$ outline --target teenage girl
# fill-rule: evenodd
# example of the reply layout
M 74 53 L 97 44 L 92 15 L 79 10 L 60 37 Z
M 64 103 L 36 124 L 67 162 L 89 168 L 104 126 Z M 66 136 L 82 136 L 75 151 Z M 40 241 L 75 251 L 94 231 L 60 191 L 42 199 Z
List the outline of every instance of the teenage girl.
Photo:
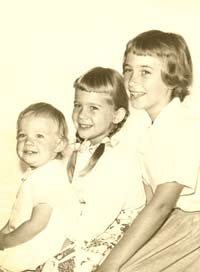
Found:
M 187 45 L 183 37 L 177 34 L 164 32 L 157 30 L 152 30 L 140 34 L 128 42 L 124 56 L 124 61 L 123 65 L 125 85 L 129 93 L 132 106 L 137 109 L 142 109 L 146 111 L 150 121 L 149 126 L 139 148 L 139 154 L 141 158 L 143 176 L 143 180 L 153 194 L 148 203 L 138 215 L 126 233 L 101 266 L 97 271 L 102 272 L 132 271 L 143 272 L 149 271 L 153 272 L 164 271 L 172 272 L 185 271 L 199 271 L 200 265 L 200 183 L 199 179 L 200 151 L 199 137 L 200 129 L 200 120 L 196 119 L 186 108 L 182 102 L 188 94 L 192 81 L 192 62 Z

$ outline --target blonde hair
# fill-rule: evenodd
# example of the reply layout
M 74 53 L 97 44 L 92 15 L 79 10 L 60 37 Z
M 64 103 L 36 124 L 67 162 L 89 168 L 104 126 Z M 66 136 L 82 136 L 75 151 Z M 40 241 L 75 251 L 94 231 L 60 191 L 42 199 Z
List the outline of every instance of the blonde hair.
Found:
M 59 137 L 65 141 L 67 145 L 68 141 L 68 129 L 66 121 L 64 116 L 62 112 L 57 109 L 50 104 L 42 102 L 38 102 L 40 103 L 31 104 L 20 113 L 17 120 L 17 130 L 18 132 L 19 128 L 21 122 L 24 117 L 28 115 L 41 116 L 49 118 L 54 121 L 55 121 L 58 127 L 58 131 Z M 64 156 L 64 150 L 63 152 L 59 152 L 56 157 L 58 159 L 62 159 Z
M 119 131 L 125 122 L 129 114 L 129 103 L 127 94 L 125 88 L 123 78 L 117 71 L 109 68 L 95 67 L 80 77 L 75 81 L 74 86 L 75 90 L 79 89 L 80 90 L 88 92 L 93 92 L 105 94 L 109 94 L 110 98 L 107 102 L 113 104 L 115 111 L 121 108 L 125 108 L 126 114 L 123 120 L 117 124 L 113 124 L 113 127 L 107 136 L 110 138 L 118 131 Z M 100 143 L 94 152 L 85 168 L 84 168 L 82 172 L 82 176 L 86 175 L 95 166 L 97 162 L 104 152 L 105 148 L 105 143 Z M 74 151 L 69 161 L 67 169 L 68 169 L 68 174 L 71 181 L 72 179 L 76 161 L 77 151 Z M 77 132 L 76 137 L 76 142 L 82 143 L 83 139 L 81 139 Z
M 142 55 L 157 56 L 162 60 L 165 65 L 165 71 L 162 71 L 161 75 L 164 83 L 172 87 L 172 95 L 171 99 L 174 97 L 179 97 L 182 102 L 184 100 L 185 96 L 189 94 L 188 87 L 192 84 L 193 78 L 193 69 L 191 56 L 187 45 L 183 37 L 180 35 L 173 33 L 164 32 L 159 30 L 152 30 L 141 33 L 137 36 L 128 42 L 126 48 L 124 55 L 124 64 L 128 53 L 132 53 L 136 55 Z

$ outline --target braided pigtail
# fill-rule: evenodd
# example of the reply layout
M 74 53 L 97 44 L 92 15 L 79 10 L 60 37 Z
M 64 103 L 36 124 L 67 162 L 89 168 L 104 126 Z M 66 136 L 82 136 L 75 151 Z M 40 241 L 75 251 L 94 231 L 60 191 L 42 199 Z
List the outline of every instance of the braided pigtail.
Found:
M 77 158 L 77 155 L 78 151 L 76 150 L 74 151 L 73 152 L 68 162 L 67 167 L 67 172 L 70 183 L 72 183 L 74 173 L 75 169 L 76 162 Z
M 104 152 L 105 150 L 105 143 L 100 143 L 100 144 L 96 149 L 90 159 L 86 167 L 81 171 L 80 176 L 84 176 L 89 172 L 90 172 Z
M 102 155 L 104 153 L 105 147 L 105 143 L 101 143 L 96 149 L 90 159 L 88 163 L 85 168 L 81 171 L 80 176 L 84 176 L 89 172 L 90 172 L 93 167 L 95 166 L 98 160 Z M 72 183 L 74 173 L 75 169 L 78 152 L 77 150 L 74 150 L 68 162 L 67 167 L 67 171 L 70 182 Z
M 126 111 L 124 118 L 121 122 L 117 123 L 114 127 L 113 125 L 113 128 L 110 132 L 108 136 L 110 138 L 120 130 L 123 126 L 127 119 L 129 115 L 129 111 Z
M 76 150 L 74 150 L 71 155 L 68 162 L 67 167 L 67 172 L 70 183 L 72 183 L 74 173 L 75 169 L 76 162 L 77 158 L 78 151 Z M 76 133 L 76 143 L 81 143 L 83 140 L 79 137 L 78 133 Z
M 95 166 L 97 162 L 103 154 L 105 150 L 105 143 L 100 143 L 100 144 L 96 149 L 90 159 L 86 167 L 82 170 L 80 175 L 83 176 L 84 176 L 89 172 L 91 171 L 94 166 Z M 124 124 L 129 114 L 128 110 L 123 120 L 119 123 L 115 125 L 108 135 L 108 138 L 111 138 L 114 134 L 118 132 Z

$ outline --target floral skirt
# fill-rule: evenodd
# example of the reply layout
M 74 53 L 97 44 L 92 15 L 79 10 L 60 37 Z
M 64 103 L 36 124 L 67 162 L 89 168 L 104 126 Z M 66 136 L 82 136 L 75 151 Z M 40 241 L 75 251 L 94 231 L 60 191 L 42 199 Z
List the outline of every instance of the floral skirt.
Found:
M 134 210 L 129 209 L 125 210 L 121 210 L 120 214 L 110 226 L 100 235 L 94 239 L 90 241 L 86 241 L 80 245 L 74 241 L 61 252 L 56 256 L 48 261 L 44 265 L 39 268 L 35 272 L 90 272 L 95 271 L 97 268 L 103 261 L 112 249 L 118 242 L 137 214 L 138 213 Z

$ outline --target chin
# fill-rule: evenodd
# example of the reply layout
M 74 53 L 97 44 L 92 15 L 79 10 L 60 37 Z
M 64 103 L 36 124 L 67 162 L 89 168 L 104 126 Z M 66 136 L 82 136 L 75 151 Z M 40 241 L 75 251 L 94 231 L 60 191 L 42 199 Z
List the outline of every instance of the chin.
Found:
M 139 110 L 144 108 L 142 107 L 136 103 L 134 102 L 136 101 L 131 101 L 131 103 L 130 103 L 132 107 L 133 108 Z
M 86 133 L 80 133 L 78 132 L 79 137 L 84 140 L 85 139 L 89 139 L 90 137 L 90 135 Z
M 131 106 L 136 109 L 140 110 L 144 110 L 145 108 L 145 107 L 144 103 L 141 103 L 143 102 L 136 99 L 133 99 L 133 97 L 130 101 Z

